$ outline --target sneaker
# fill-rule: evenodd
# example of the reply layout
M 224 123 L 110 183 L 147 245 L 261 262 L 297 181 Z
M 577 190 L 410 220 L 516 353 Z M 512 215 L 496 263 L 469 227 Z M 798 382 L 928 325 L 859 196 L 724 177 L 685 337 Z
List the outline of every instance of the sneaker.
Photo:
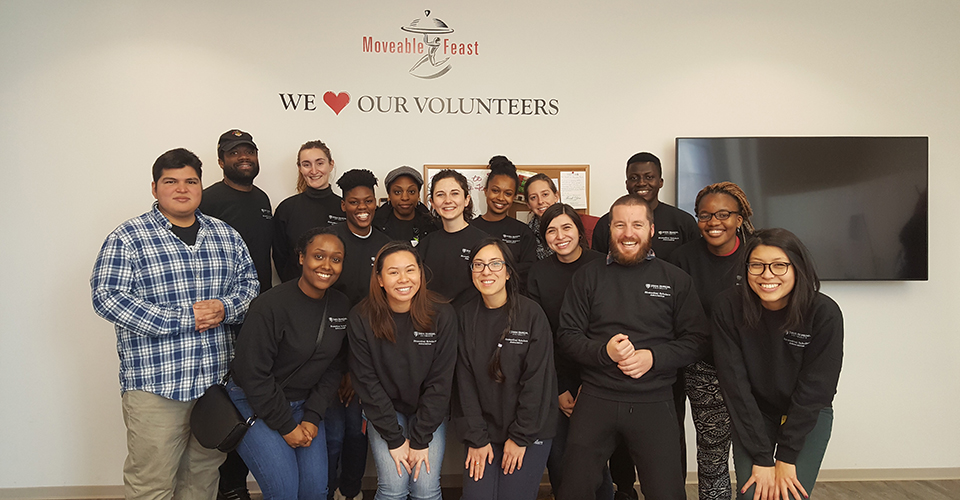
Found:
M 363 496 L 362 491 L 358 493 L 356 497 L 346 497 L 341 493 L 339 489 L 334 492 L 334 497 L 333 495 L 334 500 L 362 500 Z
M 231 490 L 223 491 L 219 489 L 217 496 L 217 500 L 251 500 L 249 492 L 246 487 L 242 487 Z

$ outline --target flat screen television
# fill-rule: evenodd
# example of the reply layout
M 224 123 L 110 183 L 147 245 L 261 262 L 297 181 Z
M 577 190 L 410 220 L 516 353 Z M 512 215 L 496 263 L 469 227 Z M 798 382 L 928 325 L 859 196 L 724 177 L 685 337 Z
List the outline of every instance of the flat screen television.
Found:
M 745 191 L 754 213 L 751 220 L 756 228 L 783 227 L 795 233 L 813 254 L 820 277 L 825 280 L 928 280 L 928 137 L 733 137 L 729 138 L 677 138 L 677 202 L 679 207 L 692 214 L 697 193 L 708 184 L 724 181 L 736 182 Z

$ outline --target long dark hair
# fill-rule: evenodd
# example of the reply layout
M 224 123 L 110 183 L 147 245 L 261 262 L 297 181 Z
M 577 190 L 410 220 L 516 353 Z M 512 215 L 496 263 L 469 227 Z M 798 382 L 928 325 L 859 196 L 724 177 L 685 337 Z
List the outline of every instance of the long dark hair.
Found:
M 375 337 L 396 343 L 396 324 L 393 318 L 393 312 L 389 305 L 385 290 L 380 285 L 378 279 L 383 270 L 383 262 L 390 255 L 400 252 L 408 252 L 412 254 L 420 270 L 421 282 L 418 290 L 411 301 L 410 314 L 413 323 L 416 328 L 423 331 L 429 331 L 433 326 L 437 311 L 436 304 L 443 300 L 434 292 L 427 290 L 426 285 L 425 267 L 418 252 L 408 243 L 401 241 L 392 241 L 382 247 L 376 255 L 370 281 L 370 288 L 368 296 L 360 302 L 362 313 L 368 317 Z
M 804 317 L 810 310 L 821 286 L 812 257 L 803 243 L 790 231 L 780 228 L 758 230 L 746 243 L 742 268 L 746 274 L 746 266 L 753 251 L 761 245 L 779 248 L 786 254 L 794 271 L 795 279 L 794 287 L 789 296 L 786 308 L 787 315 L 783 328 L 787 329 L 796 328 L 803 324 Z M 759 322 L 762 310 L 761 300 L 750 286 L 739 286 L 744 309 L 744 318 L 748 326 L 755 327 Z
M 559 202 L 547 208 L 541 218 L 540 231 L 539 237 L 548 248 L 545 236 L 548 227 L 553 220 L 561 215 L 566 215 L 570 217 L 578 231 L 579 238 L 578 245 L 585 250 L 588 248 L 585 236 L 585 229 L 580 216 L 572 206 Z
M 430 182 L 429 197 L 431 202 L 431 206 L 433 205 L 432 200 L 437 182 L 444 179 L 449 178 L 456 180 L 463 190 L 465 197 L 470 196 L 470 187 L 467 178 L 461 173 L 455 170 L 449 169 L 443 169 L 432 177 Z M 464 221 L 468 222 L 474 218 L 474 211 L 473 200 L 471 196 L 464 209 L 463 214 Z M 431 213 L 436 214 L 436 209 L 434 206 Z M 434 215 L 435 218 L 439 220 L 439 215 Z
M 502 372 L 500 358 L 503 343 L 515 320 L 519 315 L 519 294 L 518 275 L 514 258 L 508 246 L 500 238 L 488 237 L 480 241 L 471 251 L 469 260 L 471 264 L 479 251 L 490 245 L 496 246 L 500 251 L 510 278 L 506 282 L 507 301 L 505 305 L 508 312 L 507 323 L 498 340 L 498 346 L 491 357 L 488 367 L 489 375 L 498 383 L 503 383 L 505 378 Z

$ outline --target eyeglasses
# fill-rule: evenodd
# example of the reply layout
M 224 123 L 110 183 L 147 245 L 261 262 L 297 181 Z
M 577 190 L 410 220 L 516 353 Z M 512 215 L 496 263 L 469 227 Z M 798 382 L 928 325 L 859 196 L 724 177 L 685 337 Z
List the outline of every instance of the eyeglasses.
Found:
M 770 271 L 774 276 L 781 276 L 785 275 L 792 264 L 787 262 L 759 263 L 761 262 L 747 262 L 747 270 L 750 275 L 759 276 L 763 274 L 768 267 Z
M 709 222 L 715 216 L 719 221 L 723 221 L 729 219 L 731 215 L 740 214 L 736 211 L 721 210 L 713 213 L 704 212 L 700 212 L 697 217 L 700 222 Z
M 483 272 L 484 268 L 488 268 L 492 272 L 497 272 L 502 271 L 505 265 L 505 262 L 501 260 L 495 260 L 487 263 L 484 263 L 479 261 L 475 261 L 471 263 L 471 268 L 472 272 L 477 273 Z

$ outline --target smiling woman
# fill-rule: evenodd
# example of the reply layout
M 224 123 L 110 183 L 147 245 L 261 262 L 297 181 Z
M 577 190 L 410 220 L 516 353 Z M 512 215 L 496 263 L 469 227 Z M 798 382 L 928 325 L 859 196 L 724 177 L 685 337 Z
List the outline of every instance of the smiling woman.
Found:
M 808 250 L 794 234 L 782 228 L 759 231 L 745 246 L 748 285 L 725 291 L 717 300 L 712 314 L 713 332 L 719 381 L 733 425 L 734 458 L 739 492 L 750 499 L 756 491 L 762 498 L 801 497 L 812 493 L 831 432 L 833 419 L 832 402 L 836 391 L 842 363 L 843 337 L 842 312 L 834 301 L 819 291 L 819 280 Z

